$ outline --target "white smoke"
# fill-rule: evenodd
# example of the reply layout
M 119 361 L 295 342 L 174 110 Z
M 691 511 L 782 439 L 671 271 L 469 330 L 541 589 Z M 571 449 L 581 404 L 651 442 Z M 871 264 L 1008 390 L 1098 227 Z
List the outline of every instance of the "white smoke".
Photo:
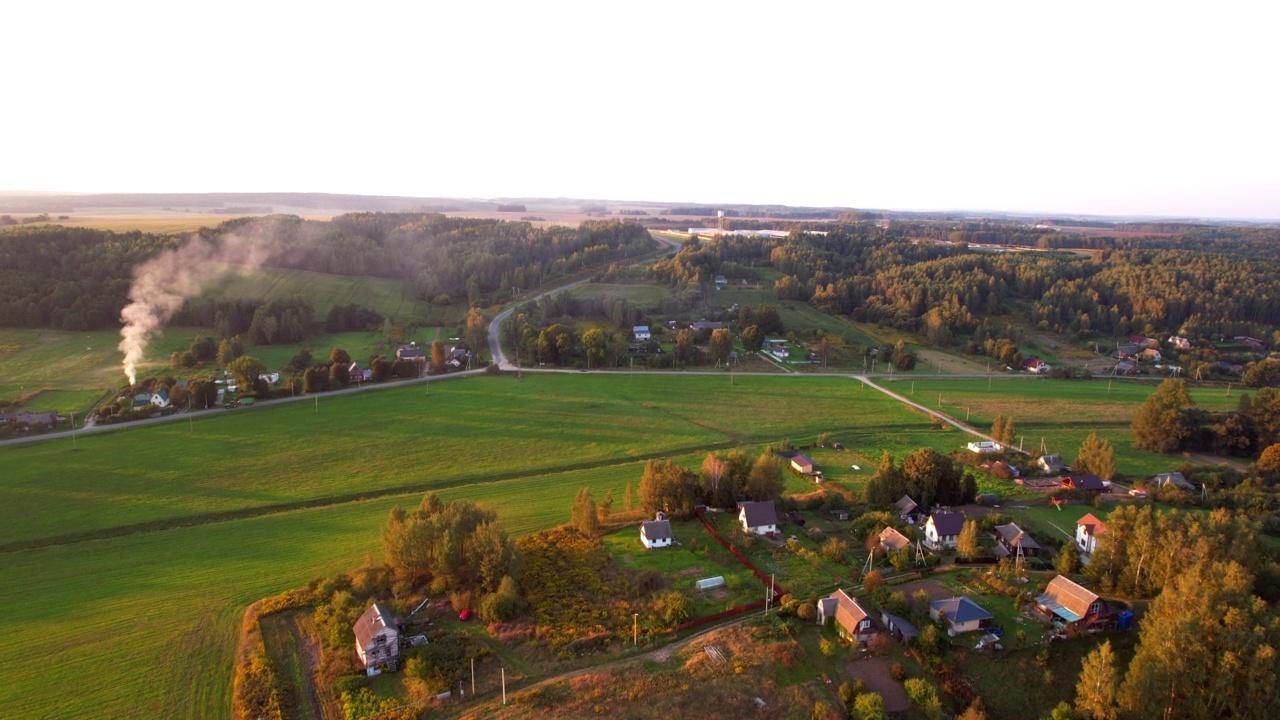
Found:
M 260 267 L 280 245 L 271 236 L 259 237 L 232 233 L 220 237 L 214 243 L 194 235 L 176 249 L 166 251 L 134 268 L 134 280 L 128 294 L 131 303 L 121 311 L 122 339 L 117 348 L 124 354 L 123 367 L 131 385 L 137 382 L 137 366 L 143 357 L 153 335 L 160 332 L 187 299 L 197 296 L 231 274 L 244 274 Z

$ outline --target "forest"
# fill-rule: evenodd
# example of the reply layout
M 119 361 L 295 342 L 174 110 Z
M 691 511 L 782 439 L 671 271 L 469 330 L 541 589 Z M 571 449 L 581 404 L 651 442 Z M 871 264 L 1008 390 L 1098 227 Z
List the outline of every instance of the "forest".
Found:
M 403 280 L 423 300 L 447 303 L 453 297 L 465 297 L 473 305 L 492 295 L 508 296 L 515 288 L 533 288 L 551 277 L 639 254 L 653 246 L 647 230 L 635 224 L 612 221 L 589 221 L 575 228 L 556 226 L 543 229 L 524 222 L 454 218 L 428 213 L 353 213 L 322 222 L 282 215 L 231 220 L 197 235 L 216 248 L 235 238 L 265 250 L 264 266 Z M 178 248 L 187 237 L 52 226 L 17 226 L 0 234 L 0 326 L 92 331 L 117 325 L 131 285 L 134 268 L 164 250 Z M 259 307 L 195 302 L 176 320 L 214 326 L 220 313 L 225 319 L 227 334 L 248 333 Z M 311 320 L 299 307 L 287 318 L 283 308 L 271 308 L 259 318 L 257 338 L 291 343 L 300 335 L 292 320 L 300 321 L 306 333 Z M 278 317 L 279 329 L 264 327 L 268 316 Z

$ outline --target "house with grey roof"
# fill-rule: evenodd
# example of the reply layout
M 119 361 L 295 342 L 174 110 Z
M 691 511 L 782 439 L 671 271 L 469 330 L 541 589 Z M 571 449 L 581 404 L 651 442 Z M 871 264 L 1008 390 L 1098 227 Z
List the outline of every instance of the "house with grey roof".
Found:
M 648 549 L 672 546 L 674 539 L 670 522 L 659 512 L 655 520 L 642 523 L 640 530 L 641 543 Z
M 370 676 L 378 674 L 383 669 L 391 671 L 396 670 L 399 652 L 399 627 L 388 609 L 379 603 L 375 603 L 368 608 L 357 621 L 353 629 L 356 641 L 356 650 L 361 662 Z
M 965 517 L 962 513 L 946 512 L 939 512 L 930 515 L 925 524 L 925 545 L 934 550 L 940 550 L 946 548 L 955 549 L 957 544 L 958 537 L 963 528 Z

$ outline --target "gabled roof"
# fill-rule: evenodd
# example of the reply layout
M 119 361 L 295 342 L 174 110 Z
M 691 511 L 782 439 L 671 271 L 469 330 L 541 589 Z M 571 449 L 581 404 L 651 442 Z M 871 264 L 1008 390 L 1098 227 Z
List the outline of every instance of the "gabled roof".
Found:
M 812 468 L 813 462 L 808 458 L 802 454 L 797 453 L 790 458 L 791 462 L 802 466 L 807 465 Z
M 1077 521 L 1077 526 L 1084 526 L 1089 533 L 1095 536 L 1100 536 L 1106 532 L 1106 527 L 1104 523 L 1091 513 L 1088 513 Z
M 368 608 L 357 621 L 353 629 L 358 647 L 364 650 L 370 646 L 373 637 L 385 628 L 390 627 L 394 629 L 394 619 L 390 612 L 378 602 Z
M 707 330 L 715 330 L 724 328 L 724 323 L 716 321 L 698 321 L 690 324 L 689 328 L 696 331 Z
M 1154 484 L 1161 487 L 1172 485 L 1178 488 L 1186 490 L 1195 490 L 1194 486 L 1188 481 L 1182 473 L 1178 472 L 1172 472 L 1158 474 L 1152 478 Z
M 1033 538 L 1014 523 L 1010 523 L 1006 525 L 995 526 L 994 530 L 999 535 L 1006 545 L 1014 548 L 1021 547 L 1025 550 L 1032 549 L 1040 550 L 1040 547 Z
M 642 524 L 642 531 L 645 537 L 651 541 L 673 539 L 673 537 L 670 521 L 666 520 L 657 520 L 653 521 L 647 521 Z
M 920 636 L 917 628 L 907 620 L 882 609 L 881 612 L 881 618 L 884 623 L 899 631 L 904 637 L 913 638 Z
M 856 600 L 841 589 L 832 593 L 828 598 L 835 601 L 836 606 L 834 615 L 836 622 L 851 633 L 856 633 L 858 624 L 870 616 Z
M 1067 476 L 1063 480 L 1064 486 L 1069 486 L 1080 490 L 1101 491 L 1105 490 L 1104 480 L 1095 475 L 1083 474 Z
M 895 506 L 899 511 L 899 512 L 904 514 L 912 512 L 918 508 L 918 504 L 907 495 L 904 496 L 895 502 Z
M 896 551 L 910 546 L 910 540 L 893 527 L 886 527 L 879 535 L 880 543 L 890 551 Z
M 744 517 L 748 527 L 758 527 L 772 525 L 777 525 L 778 521 L 775 507 L 773 501 L 756 502 L 744 501 L 739 504 L 741 516 Z
M 1050 454 L 1048 455 L 1043 455 L 1038 461 L 1039 466 L 1049 472 L 1056 472 L 1066 467 L 1059 454 Z
M 649 333 L 649 326 L 645 325 L 637 325 L 633 327 L 633 332 L 640 332 Z
M 944 613 L 949 621 L 953 624 L 970 622 L 976 620 L 993 619 L 992 615 L 967 597 L 960 596 L 936 601 L 930 603 L 930 609 Z
M 965 516 L 960 513 L 955 513 L 948 512 L 944 513 L 935 513 L 930 516 L 929 520 L 934 526 L 939 536 L 958 536 L 962 531 L 965 520 Z
M 1055 614 L 1069 621 L 1079 620 L 1088 615 L 1090 605 L 1099 599 L 1098 595 L 1086 589 L 1062 575 L 1058 575 L 1051 581 L 1046 589 L 1045 593 L 1035 599 L 1036 604 L 1048 609 Z

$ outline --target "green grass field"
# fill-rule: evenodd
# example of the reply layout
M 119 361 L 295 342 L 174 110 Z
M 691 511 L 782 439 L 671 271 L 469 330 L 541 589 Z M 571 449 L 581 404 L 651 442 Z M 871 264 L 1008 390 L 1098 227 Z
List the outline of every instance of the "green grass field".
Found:
M 4 551 L 0 569 L 0 652 L 31 659 L 0 675 L 0 703 L 12 717 L 224 717 L 229 713 L 231 664 L 239 618 L 249 602 L 379 557 L 379 529 L 392 505 L 415 506 L 426 488 L 494 508 L 509 532 L 520 535 L 565 522 L 578 487 L 590 487 L 598 500 L 610 489 L 619 505 L 627 483 L 637 489 L 645 457 L 672 457 L 697 467 L 708 450 L 740 446 L 750 453 L 788 436 L 799 445 L 827 431 L 850 450 L 816 457 L 820 466 L 848 467 L 847 458 L 877 459 L 884 448 L 902 455 L 923 445 L 952 450 L 966 440 L 958 431 L 942 431 L 915 412 L 848 379 L 787 376 L 720 376 L 568 374 L 469 379 L 410 385 L 339 397 L 303 401 L 208 413 L 195 420 L 81 435 L 74 451 L 66 439 L 0 448 L 0 543 L 60 542 L 35 549 Z M 1004 385 L 1003 402 L 1034 405 L 1045 383 Z M 986 389 L 969 383 L 944 390 L 979 397 Z M 804 586 L 819 583 L 782 562 Z M 1131 412 L 1144 396 L 1136 392 L 1123 404 Z M 848 482 L 861 482 L 869 473 L 849 471 Z

